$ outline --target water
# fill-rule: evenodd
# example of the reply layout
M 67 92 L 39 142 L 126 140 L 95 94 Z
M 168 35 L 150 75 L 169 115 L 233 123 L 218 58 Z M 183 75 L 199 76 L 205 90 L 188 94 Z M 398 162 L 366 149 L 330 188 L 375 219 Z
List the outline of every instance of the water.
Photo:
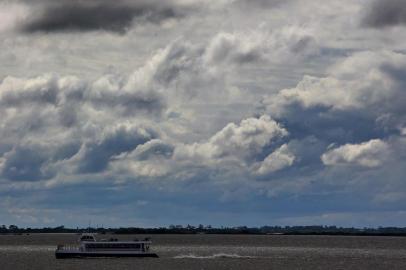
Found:
M 167 270 L 178 269 L 198 270 L 205 269 L 239 269 L 243 270 L 282 269 L 401 269 L 406 269 L 406 238 L 394 237 L 353 237 L 331 236 L 261 236 L 239 235 L 152 235 L 153 249 L 160 257 L 159 259 L 147 258 L 100 258 L 55 260 L 54 251 L 57 244 L 74 244 L 78 236 L 70 234 L 35 234 L 31 235 L 9 236 L 0 235 L 0 270 L 7 270 L 84 269 L 88 270 L 97 269 L 139 269 L 150 270 L 163 269 Z M 119 236 L 120 239 L 144 238 L 146 236 Z

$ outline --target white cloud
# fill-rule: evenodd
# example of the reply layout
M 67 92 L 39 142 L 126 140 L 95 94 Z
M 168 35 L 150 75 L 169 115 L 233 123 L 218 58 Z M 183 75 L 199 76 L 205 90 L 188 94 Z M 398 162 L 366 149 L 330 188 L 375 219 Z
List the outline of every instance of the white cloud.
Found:
M 21 181 L 43 181 L 51 178 L 60 179 L 59 175 L 77 176 L 83 173 L 102 173 L 107 169 L 112 158 L 124 152 L 131 152 L 138 145 L 160 136 L 160 132 L 149 119 L 160 119 L 161 113 L 165 107 L 164 97 L 152 88 L 145 89 L 127 88 L 128 78 L 111 74 L 103 76 L 93 81 L 83 79 L 73 76 L 61 76 L 54 74 L 46 74 L 41 76 L 26 78 L 7 77 L 0 84 L 0 100 L 2 117 L 0 121 L 0 133 L 3 138 L 0 142 L 2 161 L 2 179 Z
M 205 61 L 211 65 L 227 64 L 230 66 L 254 63 L 258 64 L 268 62 L 281 63 L 285 61 L 294 62 L 294 60 L 301 60 L 310 56 L 315 56 L 319 54 L 319 45 L 312 30 L 302 27 L 291 25 L 268 31 L 266 23 L 248 32 L 220 32 L 212 38 L 207 47 L 205 54 Z
M 406 84 L 404 73 L 406 66 L 406 55 L 389 51 L 366 51 L 356 53 L 332 66 L 328 70 L 328 76 L 324 77 L 305 76 L 294 88 L 283 89 L 276 95 L 269 95 L 263 102 L 271 115 L 282 117 L 287 114 L 298 105 L 305 110 L 316 108 L 322 108 L 332 114 L 343 112 L 361 112 L 373 119 L 382 127 L 389 128 L 397 128 L 406 122 L 406 115 L 404 108 L 406 97 L 403 90 Z
M 224 62 L 227 63 L 234 63 L 241 64 L 258 61 L 261 57 L 261 44 L 259 43 L 258 36 L 249 38 L 245 37 L 240 34 L 222 33 L 218 33 L 211 41 L 207 48 L 205 55 L 206 61 L 209 63 L 213 63 L 215 64 Z
M 112 170 L 118 173 L 127 171 L 128 172 L 135 176 L 153 178 L 165 176 L 177 170 L 177 164 L 171 161 L 171 158 L 175 147 L 159 139 L 152 139 L 143 144 L 138 145 L 133 151 L 115 157 L 112 163 Z
M 10 1 L 8 1 L 0 3 L 0 33 L 5 31 L 9 31 L 14 30 L 20 21 L 25 19 L 29 14 L 29 10 L 27 6 L 17 2 L 14 3 Z
M 370 141 L 359 144 L 347 144 L 331 150 L 323 154 L 321 158 L 324 164 L 330 166 L 339 165 L 341 164 L 358 165 L 371 168 L 381 166 L 385 162 L 389 155 L 390 151 L 390 147 L 387 143 L 379 139 L 375 139 Z
M 236 174 L 263 175 L 272 173 L 292 165 L 295 158 L 294 154 L 289 151 L 287 145 L 283 145 L 269 154 L 270 149 L 275 148 L 284 137 L 288 136 L 287 130 L 282 127 L 268 116 L 262 116 L 258 118 L 243 119 L 239 125 L 231 123 L 215 134 L 205 142 L 187 144 L 177 143 L 172 145 L 159 140 L 152 140 L 140 145 L 130 153 L 116 157 L 113 166 L 116 170 L 125 170 L 130 171 L 135 175 L 147 177 L 161 177 L 165 175 L 171 175 L 175 178 L 182 178 L 189 173 L 188 179 L 211 171 L 217 171 L 221 174 Z M 266 160 L 257 163 L 257 156 L 263 153 L 267 154 Z
M 179 159 L 188 159 L 194 157 L 198 157 L 214 161 L 228 158 L 242 160 L 251 158 L 262 151 L 267 146 L 288 135 L 288 131 L 282 127 L 276 122 L 268 116 L 264 115 L 259 118 L 249 118 L 241 121 L 239 125 L 232 123 L 229 124 L 220 131 L 211 137 L 207 142 L 191 144 L 175 150 L 175 156 Z
M 257 173 L 261 175 L 265 175 L 271 173 L 284 169 L 284 168 L 292 166 L 295 160 L 295 155 L 289 150 L 288 145 L 285 144 L 266 157 L 266 159 L 261 163 L 259 169 L 258 167 Z

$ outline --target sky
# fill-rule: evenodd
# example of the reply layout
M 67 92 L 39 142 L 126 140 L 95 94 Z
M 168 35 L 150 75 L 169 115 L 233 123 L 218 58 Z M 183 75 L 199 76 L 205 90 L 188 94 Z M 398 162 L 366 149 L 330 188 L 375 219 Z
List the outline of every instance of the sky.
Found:
M 303 225 L 334 225 L 351 227 L 406 226 L 406 2 L 402 0 L 148 0 L 58 0 L 1 0 L 0 9 L 0 224 L 28 227 L 56 226 L 85 227 L 90 223 L 107 227 L 132 226 L 151 227 L 181 224 L 222 226 Z

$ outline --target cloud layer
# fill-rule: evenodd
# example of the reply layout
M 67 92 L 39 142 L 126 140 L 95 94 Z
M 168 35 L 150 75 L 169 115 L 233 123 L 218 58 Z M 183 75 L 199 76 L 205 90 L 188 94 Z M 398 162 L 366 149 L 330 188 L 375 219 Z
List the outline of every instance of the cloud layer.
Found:
M 150 2 L 146 1 L 118 1 L 114 2 L 97 0 L 99 1 L 61 1 L 57 3 L 46 1 L 36 5 L 31 13 L 22 23 L 21 28 L 24 32 L 30 33 L 37 32 L 44 32 L 48 33 L 59 32 L 67 32 L 74 31 L 81 32 L 102 30 L 120 33 L 124 33 L 131 27 L 133 23 L 160 23 L 165 20 L 178 18 L 182 16 L 180 12 L 176 7 L 153 1 Z
M 363 24 L 367 26 L 378 28 L 394 26 L 399 25 L 406 25 L 406 6 L 403 0 L 389 0 L 387 1 L 374 1 L 371 7 L 369 8 L 367 13 L 363 19 Z
M 389 149 L 388 145 L 384 142 L 380 140 L 370 140 L 372 141 L 365 142 L 358 145 L 354 144 L 347 144 L 338 148 L 329 151 L 322 155 L 322 160 L 324 164 L 329 165 L 350 164 L 359 165 L 367 167 L 376 167 L 381 165 L 387 159 L 388 155 Z
M 211 223 L 215 225 L 319 223 L 358 226 L 399 224 L 400 212 L 405 211 L 406 110 L 405 77 L 406 64 L 403 3 L 399 1 L 334 0 L 330 1 L 231 1 L 193 0 L 149 1 L 35 1 L 8 1 L 0 3 L 0 203 L 0 218 L 18 224 L 39 225 L 88 223 L 77 214 L 85 210 L 94 221 L 114 226 L 168 225 L 172 223 Z M 376 214 L 376 219 L 365 219 L 369 212 Z M 110 220 L 105 220 L 105 212 L 113 213 Z

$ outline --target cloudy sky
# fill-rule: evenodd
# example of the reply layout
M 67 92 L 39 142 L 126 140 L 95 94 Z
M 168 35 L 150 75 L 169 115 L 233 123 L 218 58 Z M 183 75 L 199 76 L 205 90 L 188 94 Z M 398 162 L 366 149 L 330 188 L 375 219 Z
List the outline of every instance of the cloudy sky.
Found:
M 0 224 L 38 227 L 43 226 L 87 226 L 88 222 L 106 226 L 166 226 L 170 224 L 267 225 L 405 226 L 406 217 L 406 2 L 402 0 L 146 0 L 74 0 L 1 0 L 0 8 Z

